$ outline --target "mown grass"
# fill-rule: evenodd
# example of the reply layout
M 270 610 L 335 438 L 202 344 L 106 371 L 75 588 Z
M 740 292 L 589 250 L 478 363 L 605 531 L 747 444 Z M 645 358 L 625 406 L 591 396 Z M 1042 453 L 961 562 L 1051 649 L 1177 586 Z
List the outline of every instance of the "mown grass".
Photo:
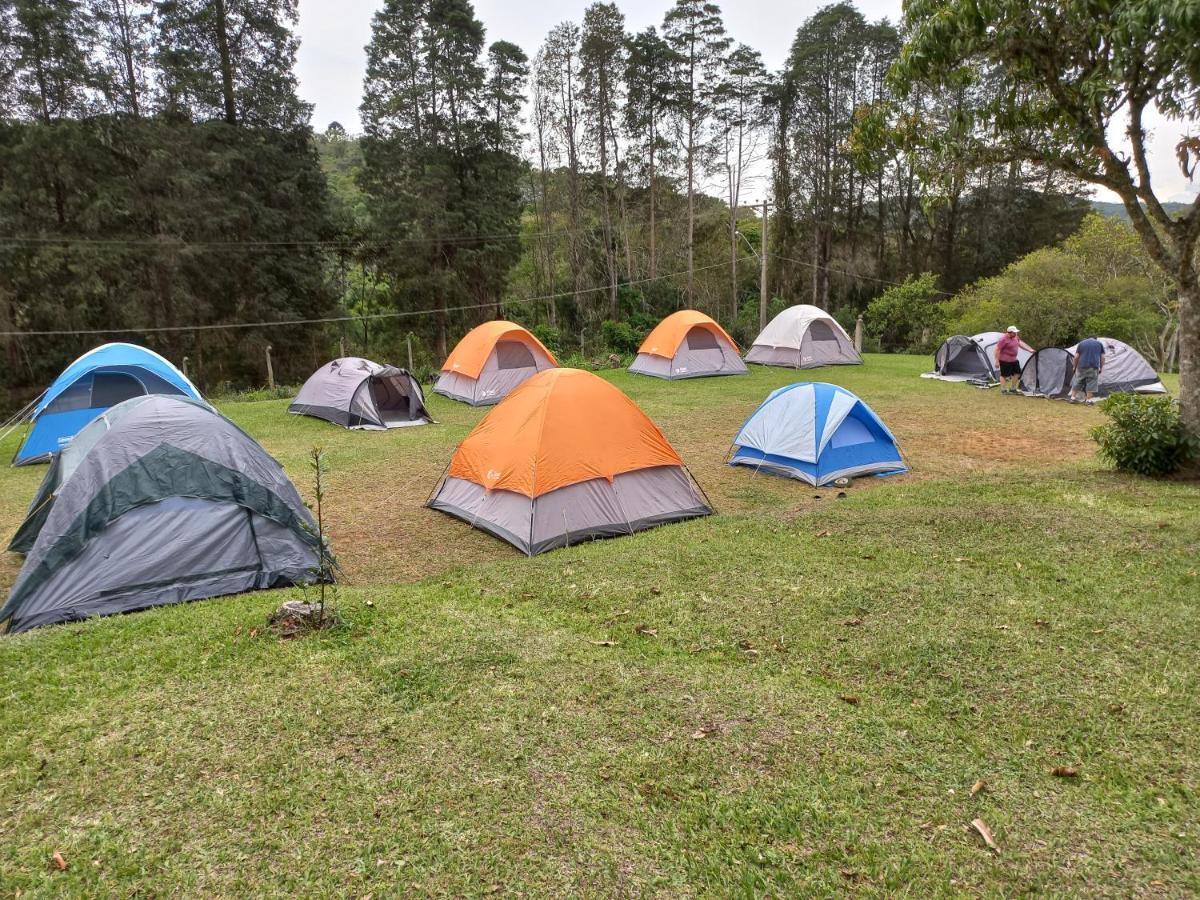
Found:
M 848 385 L 871 403 L 899 436 L 914 473 L 856 483 L 845 496 L 722 466 L 731 433 L 761 397 L 797 373 L 757 369 L 751 377 L 672 383 L 611 374 L 665 429 L 719 509 L 714 517 L 526 559 L 494 539 L 420 507 L 454 447 L 483 412 L 433 398 L 439 426 L 381 434 L 349 433 L 284 414 L 285 401 L 231 404 L 223 410 L 264 443 L 306 490 L 305 451 L 321 442 L 333 465 L 334 537 L 348 575 L 340 599 L 345 628 L 283 644 L 256 629 L 289 591 L 220 599 L 0 639 L 0 889 L 9 893 L 241 895 L 491 894 L 574 895 L 1187 895 L 1200 891 L 1197 812 L 1200 486 L 1119 477 L 1097 464 L 1085 432 L 1098 412 L 915 379 L 925 360 L 874 356 L 866 367 L 805 373 Z M 13 528 L 41 472 L 0 472 L 0 525 Z M 981 817 L 1001 849 L 990 853 L 968 824 Z M 1050 775 L 1056 765 L 1076 768 L 1075 779 Z M 69 863 L 65 873 L 50 865 L 56 849 Z

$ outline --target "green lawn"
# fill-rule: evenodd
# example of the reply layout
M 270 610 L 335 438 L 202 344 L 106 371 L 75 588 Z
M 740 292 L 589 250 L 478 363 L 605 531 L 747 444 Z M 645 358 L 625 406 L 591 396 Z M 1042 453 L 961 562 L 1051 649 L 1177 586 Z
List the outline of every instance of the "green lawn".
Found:
M 845 895 L 1190 895 L 1200 891 L 1200 663 L 1200 485 L 1118 477 L 1096 462 L 1087 432 L 1099 411 L 916 378 L 928 359 L 872 356 L 866 366 L 801 373 L 756 368 L 750 377 L 670 383 L 618 373 L 607 374 L 663 427 L 719 510 L 713 517 L 525 559 L 503 543 L 422 506 L 454 447 L 484 412 L 432 397 L 437 427 L 359 434 L 285 414 L 285 401 L 230 404 L 223 409 L 282 461 L 307 494 L 306 449 L 320 443 L 330 454 L 334 541 L 347 573 L 340 600 L 346 628 L 288 643 L 255 630 L 290 591 L 226 598 L 0 638 L 0 894 L 157 895 Z M 826 378 L 856 390 L 895 430 L 914 472 L 854 483 L 846 496 L 722 465 L 734 430 L 770 389 L 803 377 Z M 0 471 L 0 528 L 14 529 L 43 470 Z M 990 825 L 1000 853 L 989 852 L 969 824 L 978 817 Z M 11 584 L 20 560 L 9 557 L 0 570 L 0 586 Z M 1077 778 L 1053 777 L 1055 766 L 1075 767 Z

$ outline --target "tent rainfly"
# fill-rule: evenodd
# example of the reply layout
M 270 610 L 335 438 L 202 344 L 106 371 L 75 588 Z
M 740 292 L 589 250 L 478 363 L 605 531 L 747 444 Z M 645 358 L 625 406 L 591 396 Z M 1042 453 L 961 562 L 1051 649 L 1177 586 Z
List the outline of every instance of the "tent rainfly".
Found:
M 907 471 L 894 437 L 879 417 L 858 396 L 843 388 L 825 383 L 800 382 L 773 391 L 746 421 L 734 439 L 729 463 L 794 478 L 818 486 L 846 477 L 898 474 Z
M 484 418 L 458 447 L 446 472 L 427 504 L 505 540 L 529 556 L 590 539 L 630 534 L 656 525 L 711 514 L 711 507 L 672 446 L 642 410 L 620 390 L 594 374 L 571 368 L 554 368 L 528 379 Z
M 995 351 L 996 345 L 1004 333 L 992 330 L 971 336 L 955 335 L 944 341 L 935 353 L 935 369 L 928 376 L 944 380 L 959 381 L 978 380 L 999 381 L 998 368 L 995 363 Z M 1023 366 L 1034 353 L 1034 349 L 1022 341 L 1018 349 L 1018 362 Z
M 484 323 L 469 331 L 452 350 L 442 367 L 434 391 L 451 399 L 477 406 L 496 404 L 524 381 L 540 372 L 559 365 L 553 355 L 534 335 L 520 325 L 507 321 L 497 320 Z
M 827 365 L 862 364 L 862 360 L 849 337 L 839 323 L 823 310 L 815 306 L 803 304 L 787 308 L 774 317 L 757 337 L 745 358 L 747 362 L 773 366 L 796 368 L 812 368 Z
M 415 378 L 405 369 L 382 365 L 365 359 L 350 357 L 333 360 L 313 373 L 302 387 L 287 411 L 293 414 L 314 416 L 348 428 L 379 430 L 430 423 L 432 419 L 425 407 L 422 391 Z
M 1116 392 L 1166 393 L 1166 389 L 1151 365 L 1138 351 L 1123 342 L 1110 338 L 1100 337 L 1105 350 L 1103 369 L 1100 374 L 1097 395 L 1103 397 Z M 1068 348 L 1045 348 L 1034 353 L 1022 366 L 1020 386 L 1023 393 L 1052 398 L 1064 398 L 1069 395 L 1074 372 L 1074 361 L 1078 344 Z
M 721 326 L 708 316 L 695 310 L 682 310 L 665 317 L 644 340 L 629 372 L 673 380 L 686 378 L 749 373 L 739 355 L 737 345 Z
M 321 559 L 314 520 L 280 466 L 254 440 L 209 407 L 190 399 L 154 395 L 127 400 L 128 408 L 109 411 L 110 421 L 81 458 L 69 461 L 72 471 L 59 470 L 56 490 L 45 484 L 39 494 L 51 502 L 6 603 L 0 610 L 0 629 L 18 633 L 33 627 L 193 600 L 313 581 Z
M 18 465 L 46 462 L 68 444 L 77 432 L 104 410 L 131 397 L 153 394 L 171 395 L 202 399 L 199 392 L 183 373 L 157 353 L 136 345 L 125 343 L 109 343 L 96 348 L 81 356 L 61 373 L 42 395 L 30 414 L 32 428 L 14 457 L 13 464 Z

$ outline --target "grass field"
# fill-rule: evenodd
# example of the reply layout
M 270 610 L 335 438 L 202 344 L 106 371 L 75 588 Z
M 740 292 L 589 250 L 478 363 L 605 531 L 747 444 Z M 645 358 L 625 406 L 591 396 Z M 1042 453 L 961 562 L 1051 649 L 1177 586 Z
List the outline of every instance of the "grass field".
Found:
M 672 383 L 609 373 L 665 430 L 719 510 L 717 516 L 525 559 L 503 543 L 422 506 L 455 446 L 484 412 L 432 397 L 436 427 L 355 434 L 285 413 L 286 401 L 228 404 L 222 410 L 262 442 L 309 493 L 304 454 L 316 443 L 329 451 L 333 541 L 345 570 L 342 629 L 286 643 L 257 631 L 288 591 L 213 600 L 0 638 L 0 894 L 155 895 L 845 895 L 1190 895 L 1200 892 L 1200 484 L 1127 479 L 1101 467 L 1086 432 L 1100 412 L 917 378 L 926 358 L 871 356 L 866 366 L 805 373 L 756 368 L 750 377 Z M 768 390 L 807 375 L 844 384 L 868 401 L 897 434 L 913 473 L 854 483 L 846 496 L 722 465 L 731 435 Z M 0 529 L 14 529 L 44 470 L 0 470 Z M 989 851 L 969 823 L 987 823 L 1000 852 Z M 9 554 L 0 572 L 6 590 L 20 562 Z

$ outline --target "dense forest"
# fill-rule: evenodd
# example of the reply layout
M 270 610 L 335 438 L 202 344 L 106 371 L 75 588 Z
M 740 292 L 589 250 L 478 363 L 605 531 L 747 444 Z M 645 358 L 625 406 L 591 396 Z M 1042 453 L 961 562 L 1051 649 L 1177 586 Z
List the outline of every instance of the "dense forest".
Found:
M 1079 328 L 1093 315 L 1153 344 L 1172 328 L 1179 311 L 1127 225 L 1099 235 L 1081 181 L 1046 166 L 993 153 L 996 132 L 979 127 L 975 112 L 999 101 L 1004 88 L 997 77 L 962 78 L 900 90 L 890 76 L 907 36 L 888 20 L 868 21 L 850 2 L 826 6 L 799 25 L 785 67 L 772 73 L 756 51 L 727 33 L 719 7 L 704 0 L 676 0 L 659 27 L 631 34 L 618 5 L 596 1 L 578 21 L 558 24 L 532 52 L 487 35 L 469 0 L 384 0 L 372 23 L 358 136 L 335 122 L 314 132 L 309 107 L 296 95 L 296 0 L 0 0 L 0 340 L 5 361 L 0 384 L 16 398 L 31 396 L 70 359 L 104 339 L 135 340 L 182 361 L 206 390 L 263 384 L 265 349 L 271 345 L 277 379 L 294 382 L 342 348 L 404 365 L 407 338 L 419 369 L 433 366 L 466 328 L 498 314 L 526 323 L 560 352 L 595 357 L 629 352 L 659 316 L 686 305 L 707 311 L 745 342 L 757 332 L 763 268 L 772 307 L 815 302 L 848 323 L 877 303 L 869 335 L 880 349 L 925 349 L 946 330 L 1024 313 L 1008 286 L 1034 251 L 1082 259 L 1096 243 L 1132 256 L 1101 290 L 1082 262 L 1074 269 Z M 907 304 L 911 320 L 888 331 L 883 318 Z M 1064 325 L 1052 339 L 1075 339 Z

